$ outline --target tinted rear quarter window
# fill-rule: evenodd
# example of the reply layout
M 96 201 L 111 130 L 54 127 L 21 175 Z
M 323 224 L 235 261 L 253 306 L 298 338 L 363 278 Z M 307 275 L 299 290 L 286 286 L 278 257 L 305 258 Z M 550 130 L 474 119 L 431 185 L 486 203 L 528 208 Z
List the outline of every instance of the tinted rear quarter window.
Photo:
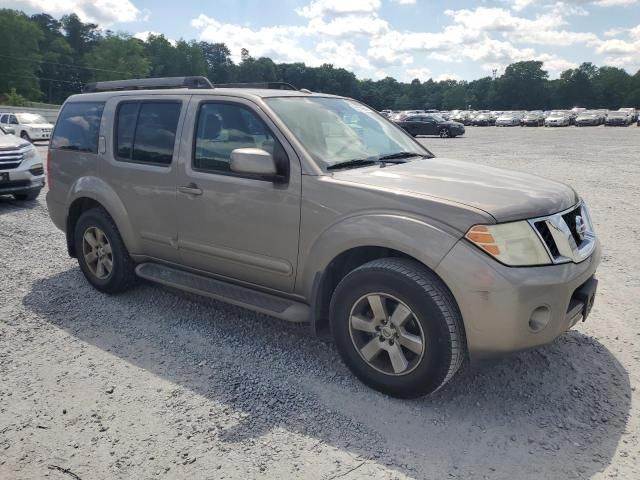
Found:
M 97 153 L 98 149 L 98 139 L 100 126 L 104 104 L 103 102 L 75 102 L 66 104 L 59 115 L 51 142 L 50 148 L 92 153 Z
M 153 102 L 132 102 L 122 103 L 118 109 L 116 131 L 116 152 L 119 160 L 160 165 L 169 165 L 173 157 L 176 132 L 182 103 L 176 102 Z

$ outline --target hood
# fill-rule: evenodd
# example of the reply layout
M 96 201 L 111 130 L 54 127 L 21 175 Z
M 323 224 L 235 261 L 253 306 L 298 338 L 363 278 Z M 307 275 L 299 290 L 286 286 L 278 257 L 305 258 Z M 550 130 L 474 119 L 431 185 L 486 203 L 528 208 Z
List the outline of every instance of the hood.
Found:
M 31 144 L 11 134 L 4 134 L 0 133 L 0 149 L 17 149 Z
M 451 126 L 460 127 L 464 127 L 464 124 L 456 121 L 449 120 L 445 120 L 441 122 L 438 122 L 438 125 L 445 126 Z
M 578 196 L 572 188 L 562 183 L 533 175 L 461 161 L 443 158 L 432 158 L 383 167 L 377 167 L 353 169 L 335 172 L 336 179 L 409 194 L 428 196 L 462 204 L 482 210 L 494 217 L 499 222 L 505 222 L 525 219 L 552 214 L 570 208 L 578 202 Z
M 53 125 L 49 123 L 36 123 L 32 124 L 31 123 L 23 125 L 27 126 L 31 128 L 44 129 L 52 129 L 53 127 Z

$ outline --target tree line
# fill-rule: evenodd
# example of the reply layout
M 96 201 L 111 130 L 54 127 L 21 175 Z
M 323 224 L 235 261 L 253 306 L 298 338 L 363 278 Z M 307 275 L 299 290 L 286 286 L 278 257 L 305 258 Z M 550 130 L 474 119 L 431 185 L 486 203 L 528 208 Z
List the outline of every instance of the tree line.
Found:
M 151 77 L 204 75 L 214 83 L 280 81 L 314 91 L 349 96 L 360 100 L 377 109 L 464 109 L 470 106 L 474 109 L 558 109 L 579 106 L 598 108 L 640 107 L 640 70 L 633 75 L 620 68 L 584 63 L 577 68 L 564 71 L 558 79 L 550 79 L 541 61 L 526 61 L 510 64 L 498 78 L 486 77 L 471 81 L 457 80 L 400 82 L 390 76 L 379 80 L 358 79 L 353 72 L 329 64 L 313 67 L 300 63 L 276 63 L 268 58 L 253 58 L 248 51 L 243 49 L 240 63 L 234 63 L 226 44 L 179 40 L 173 43 L 162 35 L 151 35 L 144 41 L 123 33 L 100 30 L 96 24 L 84 22 L 74 13 L 57 19 L 44 13 L 29 16 L 17 10 L 0 9 L 0 100 L 16 102 L 20 99 L 60 104 L 70 95 L 80 92 L 85 83 L 104 80 Z

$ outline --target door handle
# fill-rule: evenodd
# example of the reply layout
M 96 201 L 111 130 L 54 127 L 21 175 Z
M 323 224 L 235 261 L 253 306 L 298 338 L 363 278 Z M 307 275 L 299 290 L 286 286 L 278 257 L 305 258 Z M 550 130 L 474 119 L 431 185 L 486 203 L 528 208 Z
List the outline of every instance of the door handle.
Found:
M 182 186 L 178 187 L 178 191 L 185 194 L 197 196 L 202 195 L 202 190 L 194 183 L 190 183 L 190 184 L 186 186 Z

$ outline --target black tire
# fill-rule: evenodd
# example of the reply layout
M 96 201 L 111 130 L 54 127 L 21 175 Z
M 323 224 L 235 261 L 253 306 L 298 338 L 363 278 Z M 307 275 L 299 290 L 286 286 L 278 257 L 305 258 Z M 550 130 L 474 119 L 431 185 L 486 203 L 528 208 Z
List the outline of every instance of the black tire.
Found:
M 24 140 L 29 141 L 27 142 L 33 143 L 29 135 L 26 131 L 22 131 L 20 134 L 20 137 Z
M 37 189 L 35 190 L 31 190 L 25 193 L 18 193 L 12 195 L 16 199 L 14 200 L 23 201 L 30 201 L 34 200 L 39 196 L 41 189 Z
M 331 300 L 331 330 L 339 352 L 346 365 L 361 381 L 372 388 L 392 396 L 402 398 L 414 398 L 435 392 L 448 382 L 460 368 L 466 356 L 466 343 L 461 315 L 452 294 L 440 279 L 429 269 L 413 260 L 393 258 L 373 260 L 347 274 L 338 285 Z M 424 352 L 415 365 L 408 373 L 396 375 L 384 372 L 371 366 L 360 354 L 351 335 L 350 320 L 352 309 L 365 296 L 375 292 L 396 297 L 414 313 L 413 319 L 419 323 L 419 328 L 424 334 Z
M 93 287 L 102 292 L 109 293 L 118 293 L 132 288 L 136 283 L 135 265 L 128 252 L 114 222 L 108 213 L 103 208 L 94 208 L 84 212 L 77 221 L 74 233 L 74 239 L 79 266 L 86 278 Z M 83 251 L 83 236 L 88 229 L 97 227 L 104 233 L 111 247 L 112 263 L 112 270 L 106 278 L 98 278 L 91 270 L 87 264 Z
M 450 131 L 448 128 L 444 127 L 439 130 L 439 134 L 440 138 L 448 138 L 451 136 Z

